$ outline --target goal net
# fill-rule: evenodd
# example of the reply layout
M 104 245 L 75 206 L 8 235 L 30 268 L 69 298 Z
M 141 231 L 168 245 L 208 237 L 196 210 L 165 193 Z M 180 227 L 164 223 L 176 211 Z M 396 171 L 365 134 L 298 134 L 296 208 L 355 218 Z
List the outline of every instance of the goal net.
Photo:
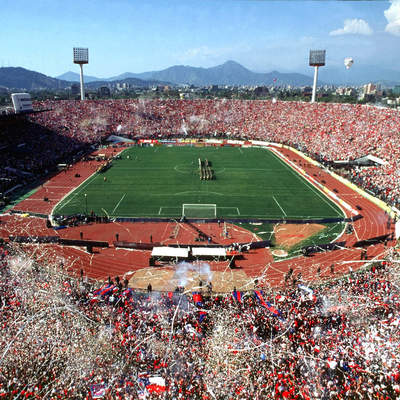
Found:
M 216 204 L 183 204 L 182 207 L 182 216 L 188 218 L 198 218 L 213 219 L 217 217 L 217 208 Z

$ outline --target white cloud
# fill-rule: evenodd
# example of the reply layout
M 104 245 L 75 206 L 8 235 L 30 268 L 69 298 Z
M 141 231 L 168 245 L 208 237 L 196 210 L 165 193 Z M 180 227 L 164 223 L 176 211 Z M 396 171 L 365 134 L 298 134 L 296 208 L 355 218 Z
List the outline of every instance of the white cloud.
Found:
M 392 1 L 390 6 L 386 11 L 385 9 L 384 14 L 388 22 L 388 23 L 385 28 L 385 31 L 392 34 L 399 36 L 400 36 L 400 1 Z
M 346 19 L 344 22 L 344 27 L 330 32 L 329 34 L 333 36 L 351 34 L 367 35 L 371 35 L 373 31 L 372 30 L 369 25 L 365 20 L 361 19 Z

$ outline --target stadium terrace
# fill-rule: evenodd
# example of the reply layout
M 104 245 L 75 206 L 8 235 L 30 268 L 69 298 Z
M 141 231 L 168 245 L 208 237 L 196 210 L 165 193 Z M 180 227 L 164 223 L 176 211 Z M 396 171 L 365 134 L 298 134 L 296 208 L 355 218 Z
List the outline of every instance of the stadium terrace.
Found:
M 81 102 L 73 101 L 52 102 L 48 101 L 36 104 L 36 108 L 51 109 L 51 111 L 35 115 L 31 119 L 35 124 L 59 133 L 57 141 L 64 138 L 71 142 L 67 148 L 61 146 L 63 153 L 76 151 L 74 146 L 97 143 L 112 133 L 119 133 L 131 138 L 147 137 L 152 138 L 167 138 L 175 136 L 203 137 L 208 136 L 224 136 L 247 139 L 253 139 L 290 144 L 327 163 L 339 160 L 354 160 L 370 154 L 385 160 L 386 164 L 367 169 L 357 168 L 347 173 L 347 177 L 362 185 L 393 205 L 398 206 L 400 193 L 398 177 L 400 173 L 397 161 L 400 151 L 398 130 L 400 114 L 395 110 L 377 108 L 368 106 L 341 104 L 316 104 L 291 102 L 216 100 L 110 100 Z M 52 158 L 57 157 L 61 151 L 56 148 L 47 150 Z M 29 173 L 33 167 L 38 167 L 33 160 L 34 165 L 27 168 Z
M 400 157 L 399 115 L 398 111 L 358 105 L 289 102 L 222 100 L 141 100 L 47 101 L 34 104 L 34 108 L 44 112 L 0 118 L 0 188 L 4 210 L 0 218 L 0 322 L 2 327 L 0 361 L 0 398 L 210 399 L 391 399 L 400 398 L 400 348 L 399 257 L 398 253 L 400 189 Z M 117 164 L 134 163 L 129 151 L 141 148 L 195 147 L 195 143 L 229 144 L 240 152 L 248 147 L 264 146 L 295 178 L 306 182 L 331 212 L 328 217 L 340 221 L 340 231 L 315 241 L 320 229 L 334 229 L 317 218 L 302 225 L 288 219 L 284 204 L 272 195 L 271 203 L 283 215 L 276 220 L 256 222 L 250 218 L 239 223 L 218 216 L 218 207 L 212 204 L 196 208 L 194 203 L 184 204 L 190 213 L 209 212 L 201 221 L 168 215 L 168 221 L 162 221 L 162 206 L 158 210 L 160 221 L 137 217 L 125 221 L 93 204 L 88 183 L 107 188 L 112 198 L 115 179 L 111 174 Z M 218 185 L 222 173 L 215 155 L 192 161 L 196 185 Z M 111 208 L 116 211 L 126 197 L 118 195 Z M 65 202 L 74 212 L 54 213 Z M 295 243 L 293 253 L 283 250 L 288 241 Z M 193 260 L 195 254 L 207 255 L 207 260 Z M 369 156 L 369 166 L 359 162 Z M 111 135 L 118 138 L 116 142 L 107 142 Z M 271 244 L 272 232 L 276 252 Z

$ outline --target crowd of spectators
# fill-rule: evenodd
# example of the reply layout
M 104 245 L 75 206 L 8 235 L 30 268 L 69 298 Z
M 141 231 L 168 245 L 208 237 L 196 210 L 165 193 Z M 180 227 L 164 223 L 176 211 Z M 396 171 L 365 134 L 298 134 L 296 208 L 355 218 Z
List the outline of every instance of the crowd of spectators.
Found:
M 124 135 L 130 138 L 167 138 L 179 136 L 204 137 L 227 137 L 270 141 L 292 145 L 327 164 L 337 160 L 353 160 L 370 154 L 382 159 L 386 164 L 368 168 L 358 167 L 352 169 L 346 174 L 350 179 L 372 191 L 393 205 L 400 206 L 400 168 L 398 163 L 400 148 L 399 130 L 400 116 L 399 111 L 361 105 L 265 101 L 219 100 L 138 100 L 64 101 L 48 101 L 35 103 L 35 109 L 50 110 L 29 116 L 28 121 L 16 119 L 19 123 L 0 123 L 0 152 L 1 160 L 0 177 L 0 194 L 17 183 L 25 183 L 35 176 L 53 168 L 55 164 L 70 160 L 73 155 L 101 142 L 110 134 Z
M 118 279 L 111 279 L 102 286 L 94 286 L 83 275 L 75 279 L 65 273 L 66 265 L 43 265 L 22 255 L 14 248 L 3 258 L 0 270 L 0 398 L 40 398 L 179 399 L 393 399 L 400 398 L 400 280 L 398 260 L 391 249 L 386 261 L 374 263 L 367 269 L 321 285 L 300 282 L 275 291 L 261 290 L 220 295 L 203 292 L 189 293 L 183 290 L 167 293 L 153 292 L 150 285 L 147 293 L 135 293 Z M 148 384 L 154 376 L 159 377 L 157 386 Z
M 97 390 L 99 396 L 112 399 L 160 398 L 171 399 L 391 399 L 400 398 L 400 277 L 397 257 L 392 253 L 387 261 L 374 264 L 369 269 L 323 285 L 311 285 L 301 281 L 277 291 L 249 292 L 237 296 L 202 293 L 195 296 L 182 290 L 172 293 L 153 292 L 135 293 L 117 280 L 99 288 L 82 276 L 76 279 L 67 274 L 66 265 L 43 265 L 4 245 L 0 250 L 0 398 L 93 398 Z M 349 177 L 393 204 L 399 206 L 400 185 L 398 161 L 400 148 L 398 127 L 400 120 L 398 111 L 357 105 L 319 104 L 287 102 L 218 100 L 112 100 L 77 102 L 42 102 L 34 107 L 52 110 L 28 116 L 28 120 L 17 118 L 0 122 L 0 193 L 20 184 L 24 185 L 53 169 L 56 164 L 68 161 L 114 133 L 131 137 L 167 138 L 176 136 L 241 138 L 285 143 L 297 147 L 323 162 L 352 159 L 371 154 L 385 161 L 385 165 L 349 170 Z M 162 377 L 166 385 L 152 391 L 147 383 L 152 376 Z
M 400 114 L 395 110 L 360 105 L 288 102 L 224 100 L 117 100 L 78 102 L 74 101 L 55 102 L 47 101 L 36 106 L 53 110 L 33 117 L 34 121 L 47 128 L 65 134 L 79 142 L 94 143 L 109 133 L 123 134 L 131 138 L 145 137 L 166 138 L 173 136 L 182 136 L 205 137 L 210 136 L 265 140 L 293 145 L 325 162 L 340 160 L 353 160 L 369 154 L 379 157 L 388 164 L 371 168 L 354 168 L 348 176 L 365 187 L 375 192 L 394 205 L 399 205 L 400 186 L 399 179 L 400 170 L 397 161 L 400 155 L 400 142 L 398 128 L 400 121 Z
M 44 177 L 53 172 L 56 172 L 58 164 L 73 163 L 80 154 L 84 154 L 90 149 L 90 145 L 95 141 L 93 136 L 91 142 L 82 140 L 82 138 L 76 138 L 65 133 L 59 125 L 58 130 L 53 130 L 46 127 L 27 120 L 23 117 L 15 117 L 15 118 L 0 120 L 0 193 L 7 196 L 7 192 L 18 186 L 25 186 L 37 181 L 40 177 Z

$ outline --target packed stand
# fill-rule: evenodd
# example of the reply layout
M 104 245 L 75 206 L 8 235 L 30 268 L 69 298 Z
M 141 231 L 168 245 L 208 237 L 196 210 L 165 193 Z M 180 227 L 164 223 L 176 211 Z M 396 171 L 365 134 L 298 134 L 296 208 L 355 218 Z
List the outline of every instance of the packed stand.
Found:
M 97 142 L 109 132 L 135 138 L 143 137 L 152 138 L 167 138 L 177 136 L 206 137 L 225 137 L 261 140 L 290 144 L 326 163 L 337 160 L 353 160 L 369 154 L 376 156 L 388 163 L 374 168 L 355 168 L 348 175 L 351 179 L 364 186 L 394 205 L 400 205 L 399 165 L 400 149 L 399 129 L 400 119 L 398 111 L 360 105 L 290 102 L 223 100 L 140 100 L 78 101 L 50 101 L 39 103 L 37 107 L 51 109 L 52 111 L 35 115 L 31 118 L 39 124 L 55 131 L 61 132 L 81 142 L 92 143 Z
M 392 399 L 400 398 L 400 280 L 398 260 L 375 263 L 369 269 L 320 286 L 298 281 L 278 291 L 264 291 L 260 288 L 244 293 L 237 290 L 227 295 L 213 295 L 207 290 L 187 294 L 183 289 L 169 293 L 153 292 L 150 284 L 147 293 L 138 293 L 127 287 L 127 281 L 114 278 L 99 286 L 87 281 L 82 270 L 79 278 L 74 279 L 67 275 L 66 266 L 61 262 L 51 267 L 27 258 L 12 248 L 2 259 L 0 274 L 0 322 L 2 328 L 0 362 L 0 398 L 25 398 L 190 399 Z
M 31 121 L 27 121 L 23 117 L 10 120 L 0 121 L 0 197 L 7 196 L 9 192 L 21 186 L 25 186 L 38 181 L 39 178 L 47 176 L 52 173 L 57 171 L 57 164 L 73 163 L 81 155 L 85 154 L 90 150 L 92 142 L 77 136 L 66 134 L 59 125 L 55 131 L 49 128 Z
M 238 138 L 269 141 L 290 144 L 328 164 L 336 160 L 352 160 L 370 154 L 380 158 L 387 164 L 370 168 L 354 167 L 346 174 L 350 179 L 372 191 L 393 205 L 400 206 L 399 162 L 400 144 L 399 134 L 400 114 L 395 110 L 359 105 L 315 103 L 229 100 L 138 100 L 51 101 L 39 102 L 34 105 L 35 109 L 50 110 L 28 116 L 28 122 L 22 117 L 0 121 L 0 194 L 19 184 L 24 185 L 36 177 L 54 169 L 57 163 L 72 162 L 74 155 L 102 142 L 110 133 L 135 138 L 206 137 Z

